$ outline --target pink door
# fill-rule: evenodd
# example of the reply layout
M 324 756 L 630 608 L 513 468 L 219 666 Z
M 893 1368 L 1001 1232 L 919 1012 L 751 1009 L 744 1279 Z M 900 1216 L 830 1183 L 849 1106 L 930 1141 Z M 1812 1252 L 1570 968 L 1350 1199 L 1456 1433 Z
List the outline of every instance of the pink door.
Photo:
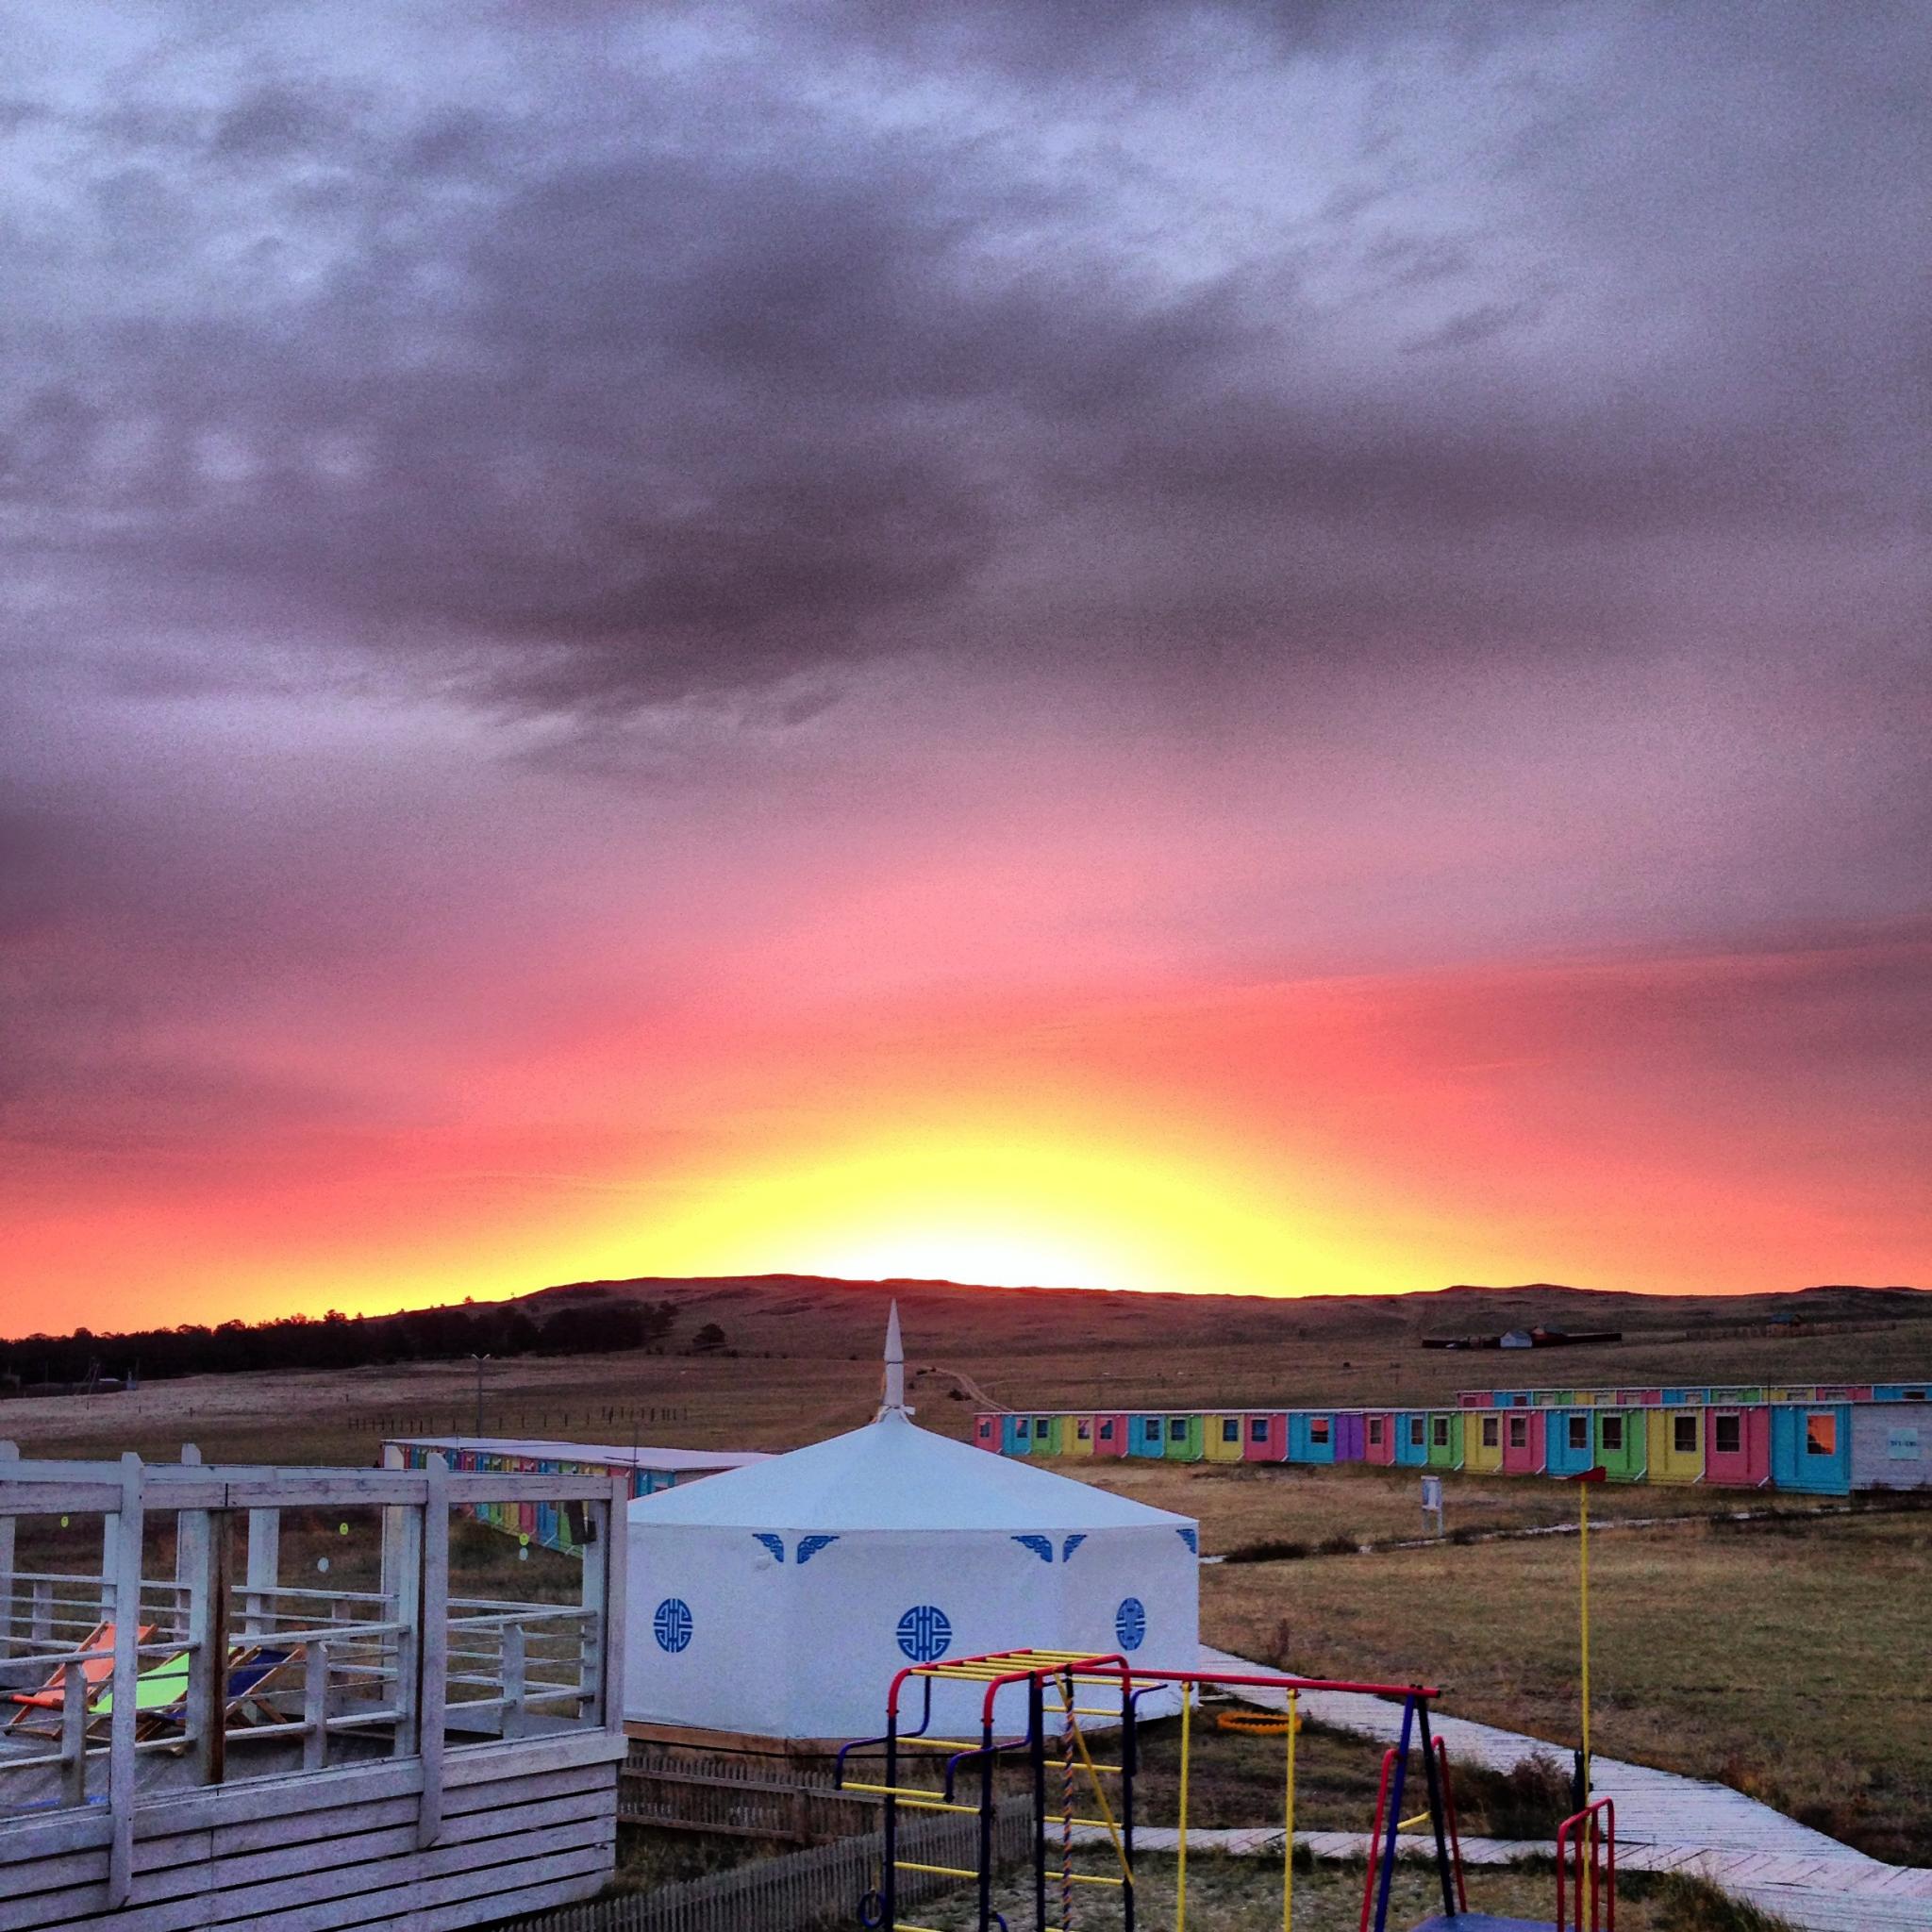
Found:
M 1546 1417 L 1540 1410 L 1509 1410 L 1503 1415 L 1503 1469 L 1507 1474 L 1540 1474 L 1543 1470 Z

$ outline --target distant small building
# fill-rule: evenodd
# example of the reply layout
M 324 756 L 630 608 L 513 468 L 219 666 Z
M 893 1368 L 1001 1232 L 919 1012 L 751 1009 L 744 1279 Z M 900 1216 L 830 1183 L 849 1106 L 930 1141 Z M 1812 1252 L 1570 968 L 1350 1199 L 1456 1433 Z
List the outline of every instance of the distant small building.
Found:
M 1538 1345 L 1536 1337 L 1530 1330 L 1513 1329 L 1500 1336 L 1498 1346 L 1507 1349 L 1527 1349 Z

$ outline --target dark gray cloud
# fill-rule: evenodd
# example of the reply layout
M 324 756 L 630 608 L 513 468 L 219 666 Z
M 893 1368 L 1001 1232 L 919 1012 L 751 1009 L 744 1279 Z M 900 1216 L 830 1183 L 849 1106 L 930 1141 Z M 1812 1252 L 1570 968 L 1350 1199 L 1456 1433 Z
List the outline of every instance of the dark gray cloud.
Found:
M 488 704 L 599 709 L 768 681 L 880 652 L 1107 645 L 1132 653 L 1151 623 L 1247 650 L 1436 649 L 1461 629 L 1615 649 L 1671 628 L 1645 551 L 1695 528 L 1706 557 L 1673 591 L 1695 630 L 1771 543 L 1790 572 L 1863 582 L 1881 640 L 1927 588 L 1924 557 L 1924 203 L 1902 179 L 1922 137 L 1922 96 L 1886 77 L 1928 71 L 1924 17 L 1874 7 L 1824 36 L 1795 20 L 1744 30 L 1722 9 L 1401 8 L 1369 28 L 1337 7 L 1091 8 L 1013 3 L 993 8 L 718 16 L 606 8 L 466 30 L 431 83 L 407 48 L 288 46 L 270 8 L 221 38 L 201 25 L 115 62 L 81 43 L 50 46 L 22 84 L 12 137 L 32 194 L 8 221 L 9 372 L 0 413 L 0 537 L 12 570 L 104 628 L 200 630 L 214 666 L 265 630 L 333 640 L 401 675 L 465 682 Z M 1127 94 L 1069 99 L 1068 74 L 1127 51 L 1141 68 Z M 1272 92 L 1285 116 L 1342 100 L 1334 136 L 1295 144 L 1264 112 Z M 1058 584 L 1049 631 L 1035 595 L 1042 571 Z

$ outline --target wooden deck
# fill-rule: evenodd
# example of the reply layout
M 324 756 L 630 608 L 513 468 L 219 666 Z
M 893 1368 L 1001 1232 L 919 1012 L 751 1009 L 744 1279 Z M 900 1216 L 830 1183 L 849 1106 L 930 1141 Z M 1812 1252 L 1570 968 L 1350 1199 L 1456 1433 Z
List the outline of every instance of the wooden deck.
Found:
M 190 1452 L 181 1465 L 32 1463 L 0 1453 L 0 1715 L 27 1720 L 0 1736 L 0 1932 L 243 1932 L 449 1931 L 592 1896 L 613 1870 L 621 1718 L 625 1485 L 607 1478 L 554 1475 L 452 1476 L 439 1460 L 421 1470 L 204 1469 Z M 447 1537 L 451 1507 L 500 1500 L 569 1502 L 591 1523 L 580 1602 L 566 1605 L 452 1598 Z M 381 1589 L 358 1591 L 287 1585 L 276 1570 L 280 1511 L 359 1507 L 381 1512 Z M 21 1518 L 100 1518 L 103 1560 L 98 1575 L 24 1574 L 13 1565 Z M 172 1512 L 176 1574 L 142 1576 L 143 1530 Z M 275 1694 L 237 1702 L 238 1658 L 275 1658 Z M 19 1691 L 58 1683 L 54 1703 L 23 1705 Z M 245 1528 L 245 1562 L 230 1556 Z

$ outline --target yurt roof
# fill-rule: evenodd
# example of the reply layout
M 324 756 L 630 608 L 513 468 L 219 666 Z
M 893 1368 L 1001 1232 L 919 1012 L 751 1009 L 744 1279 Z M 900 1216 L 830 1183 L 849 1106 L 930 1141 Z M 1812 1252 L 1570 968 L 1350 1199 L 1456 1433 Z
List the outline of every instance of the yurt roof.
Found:
M 920 1428 L 895 1407 L 863 1427 L 765 1461 L 635 1500 L 628 1508 L 632 1524 L 803 1531 L 1077 1531 L 1189 1525 L 1191 1520 Z

